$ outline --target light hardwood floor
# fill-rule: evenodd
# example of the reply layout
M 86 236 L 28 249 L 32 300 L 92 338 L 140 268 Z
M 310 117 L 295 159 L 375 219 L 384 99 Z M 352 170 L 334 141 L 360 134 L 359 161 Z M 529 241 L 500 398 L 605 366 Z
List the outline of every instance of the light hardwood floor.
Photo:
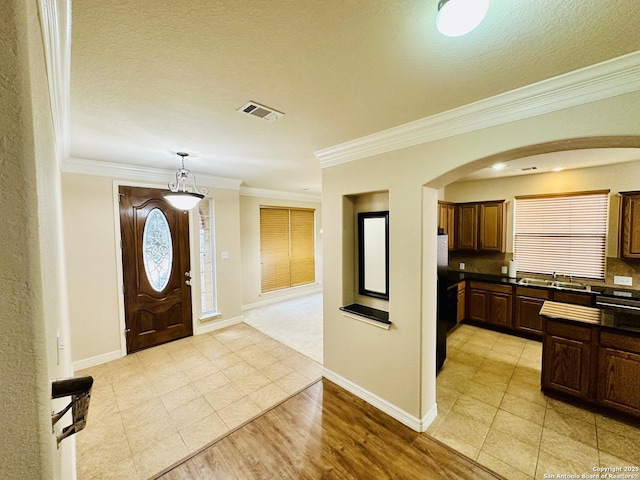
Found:
M 219 440 L 174 468 L 155 478 L 165 480 L 252 479 L 455 479 L 489 479 L 502 478 L 427 435 L 417 433 L 326 379 L 311 386 L 259 417 Z

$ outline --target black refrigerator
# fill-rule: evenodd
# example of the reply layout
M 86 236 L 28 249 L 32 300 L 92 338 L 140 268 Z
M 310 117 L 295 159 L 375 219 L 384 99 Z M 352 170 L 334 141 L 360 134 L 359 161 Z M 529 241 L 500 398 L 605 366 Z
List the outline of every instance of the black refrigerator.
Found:
M 446 359 L 447 351 L 446 346 L 447 332 L 456 325 L 457 313 L 457 282 L 450 281 L 448 277 L 448 236 L 439 230 L 437 240 L 437 272 L 438 276 L 437 283 L 437 328 L 436 357 L 436 374 L 440 371 L 444 364 Z

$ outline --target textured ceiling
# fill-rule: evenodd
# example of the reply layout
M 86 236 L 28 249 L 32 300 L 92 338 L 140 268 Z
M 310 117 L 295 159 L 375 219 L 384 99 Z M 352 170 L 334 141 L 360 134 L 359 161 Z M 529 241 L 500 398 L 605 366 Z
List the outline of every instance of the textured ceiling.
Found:
M 296 192 L 321 193 L 320 164 L 312 152 L 428 116 L 640 49 L 640 11 L 637 0 L 562 0 L 492 0 L 488 16 L 476 31 L 461 38 L 446 38 L 434 28 L 437 0 L 330 0 L 316 1 L 284 0 L 183 0 L 72 0 L 71 113 L 71 157 L 171 169 L 178 168 L 177 150 L 191 153 L 186 166 L 194 172 L 243 179 L 245 186 Z M 272 124 L 235 111 L 250 99 L 286 113 Z

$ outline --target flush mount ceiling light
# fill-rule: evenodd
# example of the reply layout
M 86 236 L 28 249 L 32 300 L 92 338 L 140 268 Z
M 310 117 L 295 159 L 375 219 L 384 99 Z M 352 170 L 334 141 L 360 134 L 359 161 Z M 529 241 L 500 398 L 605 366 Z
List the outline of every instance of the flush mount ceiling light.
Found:
M 438 13 L 436 19 L 436 25 L 438 29 L 443 35 L 451 37 L 456 37 L 464 35 L 476 28 L 482 21 L 487 13 L 489 6 L 489 0 L 440 0 L 438 4 Z
M 188 170 L 184 166 L 184 158 L 190 154 L 183 152 L 177 152 L 177 155 L 181 157 L 181 167 L 176 173 L 176 182 L 167 184 L 170 190 L 162 195 L 169 203 L 173 207 L 184 211 L 193 209 L 204 197 L 209 191 L 205 188 L 197 189 L 195 181 L 195 176 Z M 188 183 L 190 183 L 190 187 L 188 188 Z
M 492 167 L 493 170 L 498 171 L 503 169 L 507 166 L 503 163 L 496 163 L 498 164 L 494 164 Z

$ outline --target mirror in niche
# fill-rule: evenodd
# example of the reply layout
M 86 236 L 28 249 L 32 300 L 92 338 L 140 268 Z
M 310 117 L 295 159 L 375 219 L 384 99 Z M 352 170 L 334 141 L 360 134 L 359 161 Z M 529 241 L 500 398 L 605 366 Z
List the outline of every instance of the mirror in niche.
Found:
M 389 211 L 379 211 L 377 212 L 364 212 L 358 213 L 358 230 L 359 294 L 389 300 L 389 276 L 388 272 L 389 262 Z

